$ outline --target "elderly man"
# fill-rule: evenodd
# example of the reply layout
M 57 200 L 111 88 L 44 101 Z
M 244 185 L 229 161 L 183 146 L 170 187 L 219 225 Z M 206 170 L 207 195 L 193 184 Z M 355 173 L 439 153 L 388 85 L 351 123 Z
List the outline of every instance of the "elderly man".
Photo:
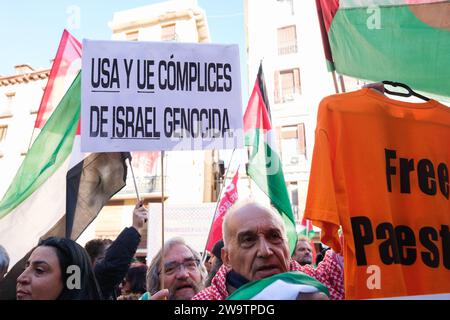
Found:
M 293 260 L 297 261 L 300 265 L 304 266 L 305 265 L 311 265 L 312 263 L 312 248 L 309 242 L 306 238 L 300 237 L 297 242 L 296 248 L 292 257 Z
M 234 207 L 225 217 L 223 225 L 224 247 L 222 251 L 222 259 L 224 264 L 213 279 L 210 286 L 197 294 L 193 300 L 224 300 L 238 288 L 250 281 L 259 280 L 277 274 L 289 271 L 300 271 L 318 280 L 328 288 L 331 299 L 344 299 L 343 280 L 343 267 L 335 252 L 329 252 L 322 263 L 315 269 L 308 265 L 302 266 L 290 258 L 286 234 L 283 222 L 279 214 L 270 209 L 256 203 L 247 203 Z
M 144 295 L 143 300 L 163 300 L 167 299 L 172 300 L 189 300 L 197 293 L 204 288 L 204 282 L 207 275 L 206 268 L 201 263 L 201 258 L 199 254 L 189 246 L 180 238 L 174 238 L 167 241 L 164 246 L 164 256 L 163 260 L 164 276 L 164 288 L 161 288 L 161 276 L 162 274 L 161 265 L 162 254 L 161 249 L 153 259 L 147 273 L 147 290 L 150 295 Z

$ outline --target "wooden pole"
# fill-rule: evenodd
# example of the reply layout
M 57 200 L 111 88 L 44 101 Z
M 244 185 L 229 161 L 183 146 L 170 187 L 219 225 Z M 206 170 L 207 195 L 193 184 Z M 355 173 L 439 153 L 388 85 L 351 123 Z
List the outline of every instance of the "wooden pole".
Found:
M 339 75 L 339 78 L 342 92 L 345 93 L 346 91 L 344 79 L 342 75 Z
M 164 201 L 164 160 L 165 152 L 161 150 L 161 196 L 162 194 L 161 203 L 162 207 L 161 208 L 161 237 L 162 241 L 161 256 L 161 270 L 160 277 L 161 289 L 164 289 L 164 279 L 165 275 L 164 264 L 164 215 L 164 206 L 165 208 Z
M 127 157 L 128 161 L 132 175 L 133 180 L 136 194 L 137 200 L 140 201 L 140 198 L 138 189 L 134 173 L 133 168 L 131 164 L 131 162 L 129 158 L 128 159 Z
M 340 93 L 339 92 L 339 90 L 338 83 L 336 77 L 336 72 L 334 71 L 330 72 L 332 73 L 332 77 L 335 89 L 336 94 Z

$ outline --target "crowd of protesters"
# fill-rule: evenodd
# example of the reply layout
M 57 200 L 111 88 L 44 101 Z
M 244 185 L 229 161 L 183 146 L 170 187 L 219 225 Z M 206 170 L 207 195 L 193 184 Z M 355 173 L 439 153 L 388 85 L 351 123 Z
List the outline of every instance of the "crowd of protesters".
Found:
M 22 272 L 16 279 L 16 300 L 23 300 L 160 300 L 225 300 L 241 287 L 269 277 L 285 273 L 301 273 L 303 278 L 318 282 L 326 288 L 327 296 L 319 292 L 307 297 L 313 299 L 344 299 L 343 266 L 343 258 L 332 250 L 322 250 L 318 255 L 321 261 L 314 268 L 311 244 L 307 239 L 299 239 L 295 250 L 291 258 L 283 221 L 278 213 L 271 208 L 252 202 L 237 203 L 226 215 L 223 224 L 223 240 L 218 241 L 209 253 L 206 261 L 202 261 L 202 256 L 181 238 L 169 239 L 148 265 L 135 261 L 135 254 L 148 218 L 148 211 L 140 200 L 134 208 L 132 226 L 123 230 L 115 240 L 94 239 L 86 243 L 85 248 L 70 239 L 53 237 L 43 240 L 29 253 Z M 9 266 L 8 252 L 0 244 L 0 286 Z

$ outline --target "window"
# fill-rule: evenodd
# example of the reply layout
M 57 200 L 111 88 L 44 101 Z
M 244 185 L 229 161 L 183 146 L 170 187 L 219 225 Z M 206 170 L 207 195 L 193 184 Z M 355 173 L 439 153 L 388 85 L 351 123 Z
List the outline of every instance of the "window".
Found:
M 278 29 L 277 33 L 278 39 L 278 55 L 283 55 L 295 53 L 297 52 L 297 47 L 296 26 L 294 25 L 290 26 L 284 27 Z
M 304 123 L 297 124 L 298 138 L 299 154 L 304 156 L 305 160 L 306 158 L 306 147 L 305 132 L 305 128 Z
M 12 104 L 13 101 L 15 96 L 15 92 L 10 92 L 5 94 L 7 98 L 7 102 L 8 104 Z
M 13 116 L 11 111 L 12 109 L 15 96 L 15 92 L 5 93 L 6 97 L 6 106 L 0 109 L 0 118 L 4 118 Z
M 283 99 L 283 101 L 290 100 L 290 97 L 293 97 L 295 92 L 294 74 L 292 70 L 287 70 L 289 71 L 284 71 L 280 73 L 281 91 Z
M 296 220 L 299 220 L 298 210 L 299 206 L 299 200 L 298 185 L 296 181 L 291 182 L 287 183 L 287 186 L 289 193 L 292 206 L 293 213 Z
M 36 115 L 36 118 L 39 110 L 40 104 L 40 103 L 37 104 L 33 104 L 30 109 L 30 114 L 32 115 Z M 46 86 L 44 85 L 42 88 L 41 86 L 43 93 L 44 91 L 43 95 L 45 92 Z
M 127 32 L 126 35 L 126 40 L 131 41 L 138 41 L 139 31 L 137 30 L 135 31 Z
M 294 15 L 294 7 L 293 0 L 277 0 L 278 5 L 282 13 L 290 15 Z
M 301 88 L 299 68 L 284 70 L 275 72 L 274 87 L 274 97 L 275 103 L 284 103 L 289 102 L 295 100 L 296 96 L 301 94 Z
M 176 24 L 168 24 L 170 25 L 166 25 L 162 26 L 161 33 L 161 39 L 164 41 L 168 41 L 177 40 L 177 37 L 175 28 Z
M 281 127 L 280 137 L 281 143 L 281 153 L 283 164 L 288 165 L 297 165 L 300 161 L 305 159 L 306 157 L 305 132 L 303 123 L 299 123 L 301 124 L 291 126 L 287 126 Z
M 0 143 L 2 143 L 6 138 L 7 131 L 8 127 L 7 125 L 0 125 Z

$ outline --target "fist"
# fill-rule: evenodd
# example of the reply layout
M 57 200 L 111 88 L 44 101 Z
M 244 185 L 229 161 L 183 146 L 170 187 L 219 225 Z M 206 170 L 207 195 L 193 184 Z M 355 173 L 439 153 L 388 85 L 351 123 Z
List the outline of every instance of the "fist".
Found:
M 147 208 L 144 207 L 144 203 L 143 200 L 141 200 L 137 202 L 133 211 L 133 227 L 140 232 L 140 228 L 141 230 L 145 225 L 147 221 L 148 217 L 148 212 Z

